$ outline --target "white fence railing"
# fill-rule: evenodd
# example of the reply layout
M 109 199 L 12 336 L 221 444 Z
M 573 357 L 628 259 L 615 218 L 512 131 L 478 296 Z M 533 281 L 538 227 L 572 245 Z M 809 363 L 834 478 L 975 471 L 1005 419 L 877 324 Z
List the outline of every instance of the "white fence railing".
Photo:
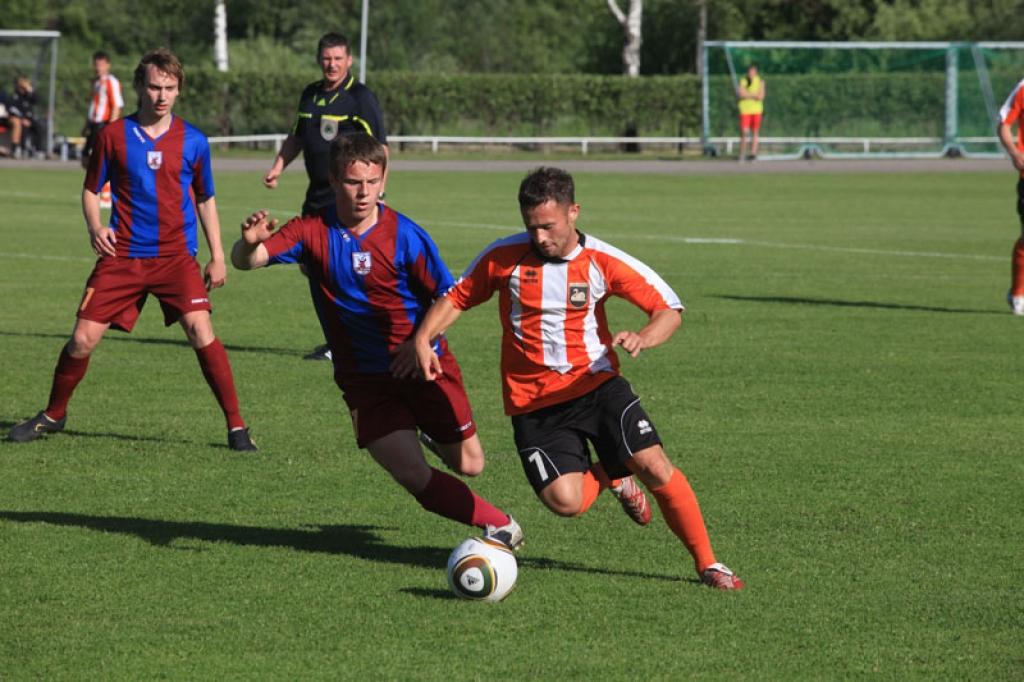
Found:
M 568 136 L 544 137 L 509 136 L 393 135 L 388 137 L 389 144 L 403 143 L 429 145 L 432 153 L 438 153 L 442 145 L 508 146 L 513 145 L 578 146 L 582 155 L 586 155 L 595 147 L 610 147 L 626 145 L 672 146 L 702 150 L 705 141 L 700 136 L 684 137 L 624 137 Z M 914 156 L 924 154 L 940 156 L 951 152 L 940 137 L 760 137 L 761 147 L 798 147 L 797 151 L 786 154 L 785 159 L 811 155 L 852 154 L 897 156 L 902 155 Z M 250 135 L 209 137 L 210 144 L 271 143 L 278 152 L 287 135 L 283 134 Z M 739 142 L 738 136 L 709 137 L 707 142 L 717 150 L 722 149 L 730 156 Z M 961 137 L 956 143 L 998 145 L 997 137 Z M 958 147 L 959 153 L 970 156 L 993 156 L 1001 153 L 968 153 Z M 837 147 L 852 150 L 848 152 L 830 152 L 822 147 Z

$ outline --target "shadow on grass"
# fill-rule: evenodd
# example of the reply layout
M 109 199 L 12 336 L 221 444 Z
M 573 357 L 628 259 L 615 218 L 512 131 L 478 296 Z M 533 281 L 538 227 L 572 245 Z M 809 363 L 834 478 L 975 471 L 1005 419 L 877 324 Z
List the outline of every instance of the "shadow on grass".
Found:
M 148 345 L 162 345 L 192 348 L 186 339 L 165 339 L 133 336 L 112 329 L 113 333 L 105 334 L 103 342 L 128 343 Z M 231 352 L 247 352 L 279 355 L 302 356 L 308 353 L 308 349 L 267 347 L 259 346 L 252 346 L 224 343 L 225 349 Z M 66 342 L 70 334 L 64 334 L 33 332 L 17 332 L 0 330 L 0 336 L 43 338 L 59 339 Z M 59 348 L 55 346 L 54 350 L 55 358 Z
M 820 299 L 804 297 L 763 296 L 719 295 L 710 295 L 711 298 L 749 302 L 766 303 L 783 303 L 787 304 L 869 308 L 879 309 L 964 314 L 989 314 L 1006 315 L 1005 312 L 990 310 L 968 309 L 888 303 L 865 301 L 857 301 L 834 299 Z
M 226 542 L 240 546 L 269 547 L 287 547 L 300 551 L 347 555 L 370 561 L 399 564 L 428 568 L 445 567 L 451 549 L 440 547 L 399 547 L 386 543 L 377 531 L 395 531 L 390 527 L 343 525 L 316 526 L 298 529 L 284 529 L 198 522 L 180 522 L 127 517 L 113 517 L 57 512 L 34 512 L 0 511 L 0 519 L 20 523 L 41 523 L 82 528 L 107 533 L 117 533 L 135 536 L 155 546 L 192 551 L 202 551 L 194 546 L 171 546 L 182 541 Z M 541 557 L 519 557 L 519 566 L 535 569 L 567 571 L 650 580 L 684 581 L 680 576 L 618 570 L 593 567 Z M 419 596 L 434 597 L 451 596 L 442 590 L 405 590 Z
M 64 436 L 72 436 L 78 438 L 100 438 L 134 442 L 141 442 L 168 443 L 188 445 L 195 444 L 195 441 L 173 438 L 165 438 L 152 436 L 132 435 L 107 432 L 89 432 L 70 429 L 66 429 L 58 433 L 46 435 L 44 439 L 60 438 Z M 0 438 L 0 443 L 7 444 L 12 446 L 31 447 L 28 443 L 15 443 L 6 439 L 6 432 L 25 418 L 16 421 L 0 420 L 0 430 L 3 434 Z M 210 447 L 220 447 L 226 449 L 229 447 L 224 443 L 209 442 Z

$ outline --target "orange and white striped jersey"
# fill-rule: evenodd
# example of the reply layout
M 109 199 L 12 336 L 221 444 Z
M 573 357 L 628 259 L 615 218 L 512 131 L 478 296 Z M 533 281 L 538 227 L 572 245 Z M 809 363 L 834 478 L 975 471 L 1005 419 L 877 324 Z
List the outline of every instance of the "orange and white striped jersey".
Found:
M 474 261 L 446 296 L 456 309 L 465 310 L 489 300 L 496 290 L 499 294 L 499 313 L 503 330 L 501 364 L 505 412 L 510 415 L 525 413 L 583 396 L 618 374 L 619 361 L 614 351 L 604 306 L 608 296 L 621 296 L 649 314 L 662 309 L 685 310 L 679 298 L 657 273 L 635 258 L 594 237 L 580 234 L 578 246 L 564 259 L 543 258 L 533 247 L 527 231 L 493 242 Z
M 90 123 L 110 123 L 114 108 L 123 109 L 124 105 L 120 83 L 115 76 L 109 74 L 101 78 L 95 78 L 93 82 L 93 91 L 88 111 L 87 118 Z

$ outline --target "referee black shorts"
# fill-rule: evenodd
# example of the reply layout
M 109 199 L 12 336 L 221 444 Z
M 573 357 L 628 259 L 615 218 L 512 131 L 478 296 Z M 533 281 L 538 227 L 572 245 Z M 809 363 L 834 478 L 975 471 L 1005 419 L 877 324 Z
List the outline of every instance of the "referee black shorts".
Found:
M 592 445 L 608 476 L 613 479 L 631 475 L 625 464 L 636 452 L 662 443 L 655 428 L 626 379 L 616 376 L 582 397 L 525 414 L 512 417 L 515 441 L 526 476 L 537 493 L 563 474 L 586 471 L 591 465 L 590 445 Z

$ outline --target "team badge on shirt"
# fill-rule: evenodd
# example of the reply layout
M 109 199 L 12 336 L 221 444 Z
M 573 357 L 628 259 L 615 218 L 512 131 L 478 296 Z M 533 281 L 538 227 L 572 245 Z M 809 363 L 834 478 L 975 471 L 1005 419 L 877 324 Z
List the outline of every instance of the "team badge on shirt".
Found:
M 370 273 L 372 264 L 371 255 L 369 252 L 352 252 L 352 265 L 354 270 L 357 274 L 365 276 Z
M 326 141 L 332 141 L 337 136 L 339 128 L 339 124 L 338 120 L 325 117 L 322 117 L 320 124 L 320 131 L 322 138 Z
M 162 151 L 147 151 L 147 164 L 150 169 L 157 170 L 162 166 Z
M 568 297 L 570 305 L 574 308 L 580 309 L 587 306 L 589 294 L 589 285 L 582 283 L 570 283 L 568 290 Z

